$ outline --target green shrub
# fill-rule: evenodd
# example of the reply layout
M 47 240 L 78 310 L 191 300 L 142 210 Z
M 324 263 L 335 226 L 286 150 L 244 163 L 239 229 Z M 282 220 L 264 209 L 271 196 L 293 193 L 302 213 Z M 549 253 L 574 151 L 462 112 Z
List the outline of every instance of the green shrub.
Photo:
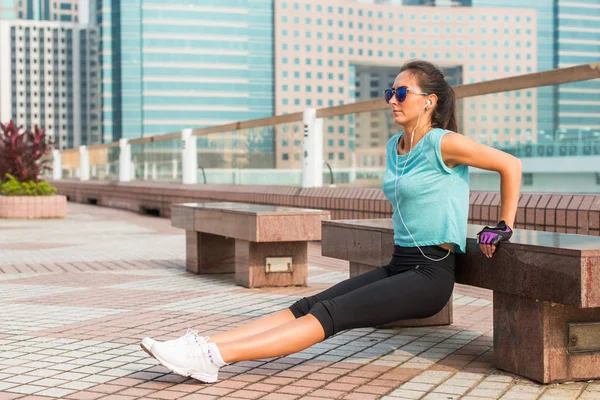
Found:
M 0 194 L 8 196 L 48 196 L 53 195 L 57 192 L 56 188 L 45 181 L 35 182 L 34 181 L 22 182 L 17 181 L 15 177 L 10 174 L 6 174 L 6 178 L 4 182 L 0 184 Z

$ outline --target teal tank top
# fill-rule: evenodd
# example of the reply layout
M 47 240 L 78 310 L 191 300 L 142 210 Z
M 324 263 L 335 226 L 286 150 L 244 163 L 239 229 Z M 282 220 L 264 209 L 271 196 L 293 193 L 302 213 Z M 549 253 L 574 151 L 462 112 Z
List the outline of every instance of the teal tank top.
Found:
M 469 199 L 469 181 L 468 166 L 460 164 L 451 169 L 444 164 L 441 152 L 441 141 L 444 134 L 456 134 L 436 127 L 430 131 L 414 146 L 402 175 L 402 170 L 409 155 L 397 155 L 397 145 L 402 133 L 394 135 L 386 144 L 386 168 L 382 185 L 383 192 L 394 208 L 393 219 L 395 244 L 404 247 L 415 247 L 415 241 L 418 246 L 427 246 L 453 242 L 456 253 L 464 253 L 466 249 L 466 233 L 468 221 Z M 396 205 L 398 205 L 403 218 L 403 225 Z M 404 224 L 412 235 L 410 236 Z

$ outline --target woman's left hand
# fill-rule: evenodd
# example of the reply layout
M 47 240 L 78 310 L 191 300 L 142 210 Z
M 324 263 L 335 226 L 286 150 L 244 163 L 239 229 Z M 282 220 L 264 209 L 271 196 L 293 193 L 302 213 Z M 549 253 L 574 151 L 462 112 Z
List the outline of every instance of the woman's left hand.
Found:
M 486 227 L 478 233 L 478 241 L 480 248 L 487 258 L 491 258 L 495 252 L 498 244 L 502 241 L 507 241 L 512 235 L 512 230 L 504 221 L 500 221 L 495 227 Z

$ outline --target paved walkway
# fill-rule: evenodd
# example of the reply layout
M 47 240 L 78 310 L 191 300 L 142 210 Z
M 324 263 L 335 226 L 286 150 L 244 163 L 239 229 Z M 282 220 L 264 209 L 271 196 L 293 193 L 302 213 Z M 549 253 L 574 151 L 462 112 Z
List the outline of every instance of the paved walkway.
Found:
M 347 331 L 297 354 L 280 358 L 238 363 L 221 369 L 219 384 L 207 385 L 169 373 L 139 348 L 139 340 L 148 335 L 162 339 L 180 337 L 190 326 L 205 334 L 223 331 L 284 307 L 300 297 L 317 292 L 347 277 L 347 264 L 321 257 L 318 243 L 310 246 L 309 288 L 246 289 L 235 286 L 232 276 L 201 277 L 184 272 L 184 232 L 170 228 L 169 220 L 92 206 L 69 204 L 69 217 L 63 221 L 0 220 L 0 399 L 33 398 L 98 399 L 275 399 L 443 399 L 600 399 L 600 382 L 570 383 L 545 387 L 496 370 L 492 366 L 492 320 L 491 295 L 489 291 L 457 286 L 454 297 L 455 322 L 451 327 L 386 330 L 364 329 Z

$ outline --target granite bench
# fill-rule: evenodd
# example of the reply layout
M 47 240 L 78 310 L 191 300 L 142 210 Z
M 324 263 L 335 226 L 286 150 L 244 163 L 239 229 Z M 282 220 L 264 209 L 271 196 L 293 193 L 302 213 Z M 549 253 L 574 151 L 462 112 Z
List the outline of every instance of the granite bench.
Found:
M 186 269 L 191 272 L 201 274 L 235 273 L 235 283 L 249 288 L 260 287 L 307 286 L 307 273 L 308 241 L 319 241 L 321 237 L 321 222 L 330 218 L 330 211 L 238 203 L 188 203 L 173 205 L 171 209 L 171 225 L 186 230 Z
M 467 254 L 457 255 L 456 282 L 493 290 L 494 363 L 497 368 L 543 383 L 552 383 L 571 380 L 600 379 L 600 237 L 516 229 L 510 241 L 503 243 L 492 259 L 487 259 L 479 249 L 475 239 L 482 226 L 468 225 Z M 350 274 L 355 275 L 388 262 L 393 250 L 393 227 L 390 219 L 324 221 L 322 229 L 322 255 L 350 261 Z M 422 320 L 400 321 L 394 325 L 403 326 L 442 325 L 452 323 L 452 309 L 450 302 L 438 315 Z

